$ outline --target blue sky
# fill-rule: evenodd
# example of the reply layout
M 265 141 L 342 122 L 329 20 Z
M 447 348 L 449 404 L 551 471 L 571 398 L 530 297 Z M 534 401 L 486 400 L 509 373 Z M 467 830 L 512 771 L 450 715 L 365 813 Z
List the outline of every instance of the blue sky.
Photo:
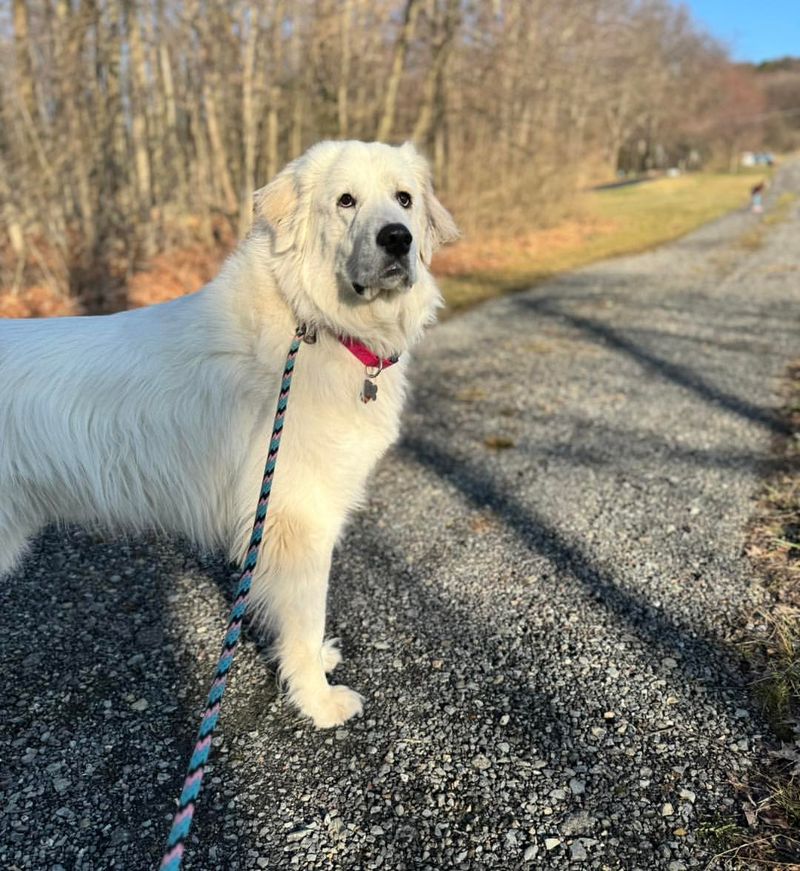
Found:
M 695 18 L 705 29 L 728 45 L 735 60 L 757 62 L 787 55 L 800 56 L 800 0 L 683 0 Z

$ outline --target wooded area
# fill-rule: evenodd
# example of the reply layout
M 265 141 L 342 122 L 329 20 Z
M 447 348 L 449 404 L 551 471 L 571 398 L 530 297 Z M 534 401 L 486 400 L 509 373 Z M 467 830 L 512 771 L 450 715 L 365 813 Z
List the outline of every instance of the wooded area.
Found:
M 0 288 L 11 292 L 34 283 L 61 294 L 81 295 L 88 309 L 115 308 L 119 289 L 131 272 L 158 252 L 197 241 L 223 245 L 249 228 L 251 192 L 310 144 L 325 137 L 414 141 L 430 156 L 440 194 L 466 230 L 498 231 L 553 220 L 586 181 L 612 178 L 618 167 L 637 169 L 730 160 L 741 148 L 759 144 L 767 102 L 752 72 L 729 64 L 723 49 L 696 28 L 687 13 L 666 0 L 287 0 L 10 0 L 0 5 Z

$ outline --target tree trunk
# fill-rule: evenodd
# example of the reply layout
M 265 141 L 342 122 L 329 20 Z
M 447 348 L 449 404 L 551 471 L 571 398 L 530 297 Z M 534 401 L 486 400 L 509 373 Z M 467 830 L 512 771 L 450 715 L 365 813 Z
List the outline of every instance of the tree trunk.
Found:
M 227 154 L 220 127 L 218 115 L 216 94 L 217 76 L 212 74 L 211 81 L 206 83 L 203 90 L 206 122 L 210 143 L 214 173 L 221 193 L 223 210 L 229 215 L 234 215 L 237 209 L 238 199 L 236 195 L 228 163 Z
M 242 33 L 246 34 L 244 38 L 242 69 L 242 119 L 243 161 L 239 210 L 238 231 L 240 237 L 244 236 L 250 228 L 252 208 L 252 194 L 255 187 L 256 135 L 256 121 L 254 107 L 254 76 L 256 45 L 259 33 L 257 8 L 251 4 L 247 4 L 242 15 Z
M 353 12 L 353 0 L 343 0 L 341 7 L 341 19 L 340 23 L 341 35 L 341 58 L 339 79 L 337 95 L 338 122 L 339 136 L 342 140 L 347 138 L 349 129 L 348 104 L 348 95 L 351 67 L 351 20 Z
M 405 68 L 409 45 L 413 38 L 420 7 L 419 0 L 407 0 L 403 25 L 395 44 L 389 78 L 386 87 L 382 113 L 378 126 L 376 138 L 380 141 L 386 141 L 390 138 L 394 124 L 399 87 Z
M 428 67 L 422 89 L 422 97 L 420 109 L 412 136 L 413 141 L 423 145 L 428 140 L 437 108 L 441 110 L 444 102 L 445 71 L 459 22 L 460 0 L 448 0 L 444 20 L 440 25 L 441 32 L 434 47 L 432 57 Z
M 152 183 L 150 157 L 148 149 L 148 135 L 146 111 L 146 97 L 148 89 L 146 64 L 140 24 L 135 4 L 132 0 L 125 1 L 126 22 L 130 54 L 131 82 L 131 138 L 134 155 L 137 206 L 142 221 L 149 227 L 149 214 L 152 203 Z
M 29 16 L 25 0 L 13 0 L 14 51 L 16 74 L 16 85 L 20 99 L 32 118 L 37 117 L 37 102 L 35 96 L 35 89 L 33 69 L 31 54 L 32 49 L 29 30 Z

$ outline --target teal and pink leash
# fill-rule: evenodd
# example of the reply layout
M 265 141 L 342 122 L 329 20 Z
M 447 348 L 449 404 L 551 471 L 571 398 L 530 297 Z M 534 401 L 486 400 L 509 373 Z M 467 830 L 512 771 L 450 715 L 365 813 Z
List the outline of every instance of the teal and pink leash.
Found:
M 241 632 L 242 622 L 247 609 L 250 589 L 260 550 L 272 484 L 284 423 L 295 362 L 302 340 L 313 341 L 305 326 L 299 326 L 296 331 L 288 353 L 283 374 L 271 438 L 250 542 L 224 639 L 223 647 L 203 714 L 196 743 L 194 747 L 163 857 L 160 866 L 160 871 L 178 871 L 183 859 L 185 848 L 211 747 L 212 734 L 217 724 L 222 698 Z

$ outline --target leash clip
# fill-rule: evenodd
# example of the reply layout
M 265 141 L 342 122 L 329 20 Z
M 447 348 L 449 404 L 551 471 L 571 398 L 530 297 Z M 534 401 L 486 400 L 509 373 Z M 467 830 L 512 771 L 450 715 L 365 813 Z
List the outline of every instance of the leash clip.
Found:
M 302 324 L 297 327 L 296 335 L 302 338 L 303 342 L 310 344 L 315 344 L 317 340 L 317 331 L 315 327 L 310 327 L 306 324 Z

